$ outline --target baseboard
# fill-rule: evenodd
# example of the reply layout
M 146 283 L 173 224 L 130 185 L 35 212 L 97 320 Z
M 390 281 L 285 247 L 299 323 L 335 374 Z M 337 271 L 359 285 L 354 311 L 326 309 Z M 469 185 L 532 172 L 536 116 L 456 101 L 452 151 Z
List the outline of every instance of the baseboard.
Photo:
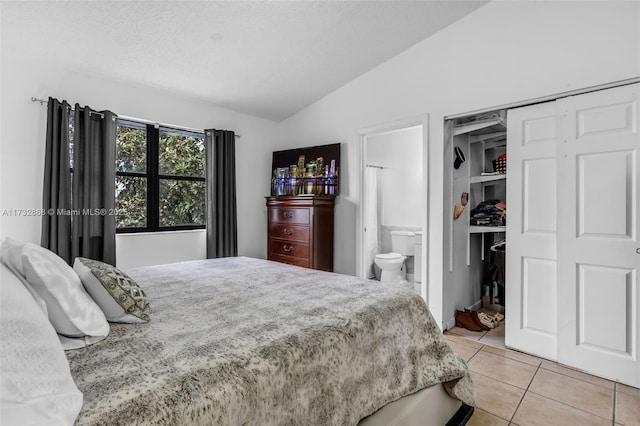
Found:
M 455 325 L 455 318 L 453 317 L 446 321 L 444 325 L 445 325 L 444 330 L 448 330 L 452 329 Z
M 472 305 L 466 308 L 467 309 L 473 311 L 479 310 L 482 306 L 482 300 L 480 299 Z

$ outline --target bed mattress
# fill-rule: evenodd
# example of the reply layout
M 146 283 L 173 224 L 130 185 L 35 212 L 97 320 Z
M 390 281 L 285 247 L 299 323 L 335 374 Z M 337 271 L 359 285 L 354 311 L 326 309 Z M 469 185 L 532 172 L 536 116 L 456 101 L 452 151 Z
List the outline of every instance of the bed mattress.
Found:
M 148 324 L 111 324 L 110 336 L 99 343 L 67 353 L 73 377 L 85 398 L 77 424 L 153 424 L 354 425 L 387 404 L 425 388 L 442 383 L 451 395 L 469 405 L 474 403 L 473 389 L 466 365 L 448 346 L 422 299 L 416 293 L 400 287 L 344 275 L 306 269 L 258 259 L 240 257 L 187 262 L 134 269 L 126 271 L 146 291 L 152 309 L 151 320 Z

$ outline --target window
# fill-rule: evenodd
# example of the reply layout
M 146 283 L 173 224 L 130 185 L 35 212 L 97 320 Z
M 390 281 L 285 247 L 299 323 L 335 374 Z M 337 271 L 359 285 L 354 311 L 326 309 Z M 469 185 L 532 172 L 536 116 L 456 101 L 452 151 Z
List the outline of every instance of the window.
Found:
M 116 219 L 117 232 L 140 232 L 205 228 L 205 161 L 204 134 L 119 119 L 117 129 L 116 152 L 116 205 L 118 212 Z

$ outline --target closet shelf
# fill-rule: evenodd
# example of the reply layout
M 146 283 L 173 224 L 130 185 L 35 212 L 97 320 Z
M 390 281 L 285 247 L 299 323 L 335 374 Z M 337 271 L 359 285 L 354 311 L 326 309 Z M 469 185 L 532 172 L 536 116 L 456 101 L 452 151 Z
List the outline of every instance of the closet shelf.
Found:
M 497 117 L 489 119 L 475 121 L 456 125 L 454 128 L 454 136 L 473 132 L 474 135 L 481 134 L 489 134 L 501 132 L 504 132 L 506 128 L 506 123 L 502 117 Z
M 506 174 L 498 174 L 500 175 L 478 176 L 471 176 L 470 178 L 470 182 L 471 184 L 480 183 L 486 183 L 490 182 L 501 181 L 506 179 Z
M 487 233 L 506 232 L 506 226 L 469 226 L 469 233 Z
M 469 136 L 469 143 L 486 142 L 490 142 L 505 141 L 506 144 L 506 131 L 500 131 L 496 132 L 477 134 Z

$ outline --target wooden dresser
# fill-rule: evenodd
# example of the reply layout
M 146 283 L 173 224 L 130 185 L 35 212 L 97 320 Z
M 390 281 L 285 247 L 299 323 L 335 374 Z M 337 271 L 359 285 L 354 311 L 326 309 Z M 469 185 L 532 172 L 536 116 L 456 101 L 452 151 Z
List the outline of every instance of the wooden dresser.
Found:
M 276 261 L 319 270 L 333 271 L 334 219 L 334 196 L 273 196 L 267 197 L 268 219 L 268 259 Z

